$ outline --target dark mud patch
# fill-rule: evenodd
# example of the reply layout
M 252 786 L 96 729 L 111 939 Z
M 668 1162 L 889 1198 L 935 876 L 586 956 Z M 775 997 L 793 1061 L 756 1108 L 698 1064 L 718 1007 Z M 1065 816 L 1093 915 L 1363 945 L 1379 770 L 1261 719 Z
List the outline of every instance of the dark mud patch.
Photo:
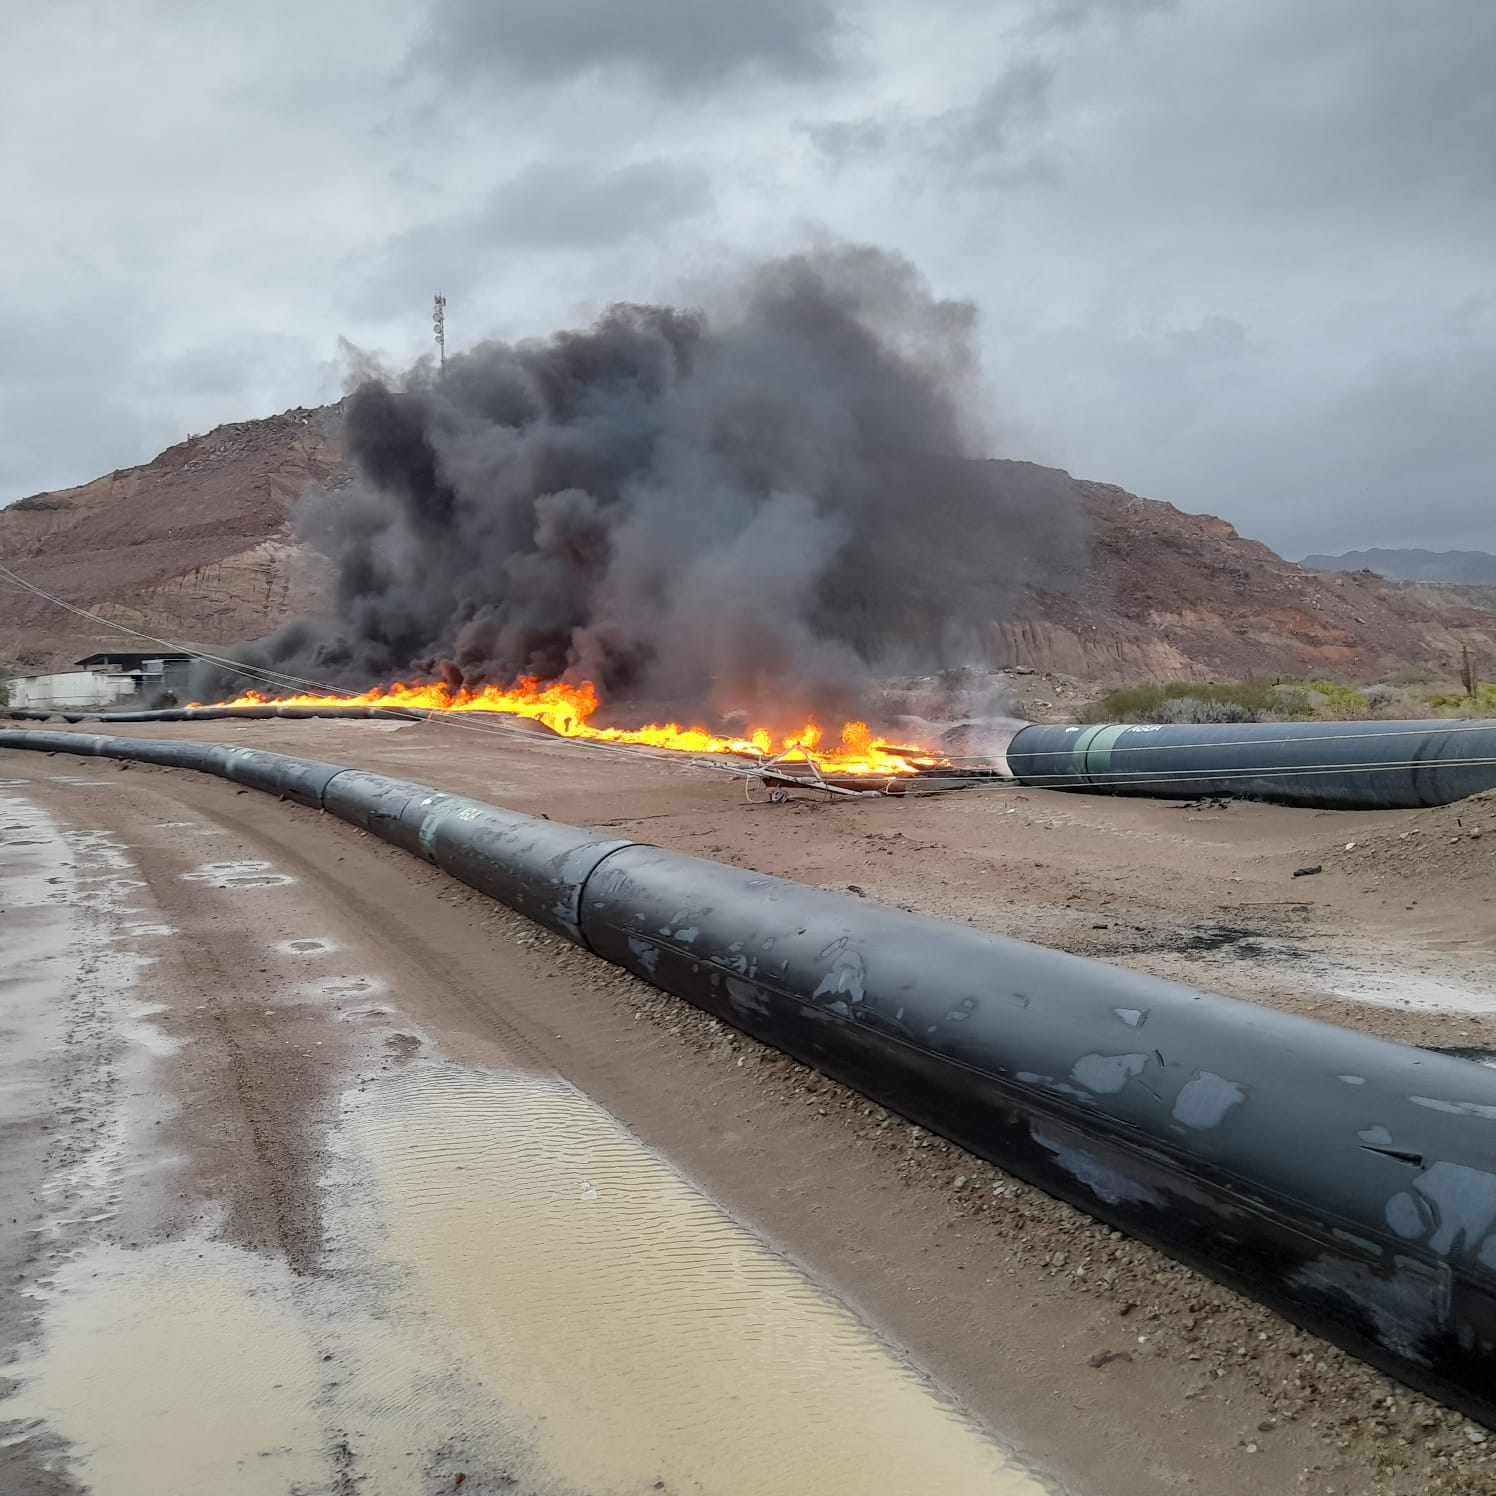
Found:
M 1220 923 L 1183 928 L 1138 930 L 1130 938 L 1126 935 L 1091 947 L 1088 953 L 1104 957 L 1155 954 L 1231 959 L 1249 962 L 1282 964 L 1310 959 L 1312 953 L 1302 948 L 1290 932 Z

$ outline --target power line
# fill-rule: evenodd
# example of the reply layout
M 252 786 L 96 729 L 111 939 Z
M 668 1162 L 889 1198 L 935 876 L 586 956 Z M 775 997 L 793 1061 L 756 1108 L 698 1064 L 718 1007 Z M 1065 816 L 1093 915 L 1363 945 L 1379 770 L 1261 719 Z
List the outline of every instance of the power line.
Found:
M 0 562 L 0 575 L 14 581 L 27 591 L 58 607 L 114 631 L 161 646 L 174 653 L 182 654 L 218 665 L 231 672 L 268 683 L 279 683 L 281 690 L 291 686 L 312 687 L 324 694 L 351 696 L 361 694 L 348 688 L 338 687 L 288 673 L 250 665 L 136 629 L 71 603 L 38 587 Z

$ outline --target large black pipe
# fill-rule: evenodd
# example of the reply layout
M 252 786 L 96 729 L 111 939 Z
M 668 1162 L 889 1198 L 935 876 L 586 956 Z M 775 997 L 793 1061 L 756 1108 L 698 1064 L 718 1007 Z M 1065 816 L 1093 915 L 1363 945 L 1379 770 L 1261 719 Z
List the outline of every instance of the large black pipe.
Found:
M 1248 1292 L 1405 1381 L 1496 1427 L 1496 1071 L 1074 957 L 738 869 L 516 814 L 385 776 L 215 745 L 128 740 L 32 730 L 0 732 L 2 746 L 179 763 L 301 799 L 316 794 L 325 809 L 410 850 L 668 991 L 829 1073 L 1058 1196 Z
M 1410 808 L 1446 804 L 1496 786 L 1496 721 L 1438 720 L 1222 724 L 1189 726 L 1112 724 L 1027 726 L 1013 736 L 1006 753 L 1010 772 L 1025 785 L 1171 798 L 1225 795 L 1328 808 Z
M 375 718 L 405 721 L 420 721 L 433 714 L 425 710 L 393 706 L 345 705 L 304 706 L 275 703 L 229 706 L 191 706 L 117 712 L 80 711 L 54 712 L 17 708 L 0 713 L 16 720 L 44 721 L 59 714 L 69 723 L 91 721 L 106 724 L 125 724 L 192 721 L 295 719 L 324 718 L 345 720 Z
M 629 841 L 498 808 L 410 782 L 350 769 L 326 785 L 323 808 L 423 858 L 496 900 L 578 943 L 584 943 L 579 929 L 581 892 L 594 868 L 612 853 L 633 844 Z

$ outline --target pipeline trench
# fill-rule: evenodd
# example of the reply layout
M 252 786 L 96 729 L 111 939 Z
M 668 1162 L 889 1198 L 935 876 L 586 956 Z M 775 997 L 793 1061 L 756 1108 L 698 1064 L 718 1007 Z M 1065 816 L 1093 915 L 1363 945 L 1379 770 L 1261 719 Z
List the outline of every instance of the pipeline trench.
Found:
M 332 1491 L 341 1469 L 366 1477 L 362 1489 L 446 1489 L 459 1472 L 480 1489 L 802 1489 L 765 1482 L 761 1429 L 735 1455 L 720 1441 L 709 1477 L 683 1430 L 718 1422 L 680 1398 L 702 1379 L 691 1355 L 702 1350 L 689 1305 L 674 1308 L 662 1284 L 732 1327 L 727 1340 L 778 1346 L 777 1354 L 733 1364 L 713 1406 L 784 1399 L 783 1417 L 814 1446 L 798 1452 L 776 1434 L 771 1479 L 840 1488 L 811 1460 L 858 1423 L 829 1385 L 859 1389 L 855 1405 L 946 1452 L 949 1474 L 918 1489 L 1481 1489 L 1483 1448 L 1463 1425 L 1311 1337 L 497 909 L 440 875 L 316 813 L 186 774 L 100 761 L 6 754 L 4 795 L 22 798 L 87 866 L 82 916 L 113 931 L 98 957 L 133 969 L 130 1004 L 114 1017 L 115 1077 L 95 1098 L 116 1111 L 136 1049 L 169 1080 L 170 1115 L 113 1118 L 115 1152 L 68 1187 L 85 1192 L 103 1181 L 100 1209 L 72 1203 L 29 1224 L 38 1292 L 24 1301 L 23 1455 L 63 1481 L 100 1413 L 74 1403 L 58 1365 L 117 1335 L 119 1314 L 198 1293 L 204 1324 L 264 1322 L 264 1365 L 278 1364 L 277 1333 L 320 1347 L 342 1336 L 264 1406 Z M 1218 821 L 1135 803 L 1104 806 L 1031 792 L 983 810 L 963 846 L 936 805 L 744 808 L 730 821 L 694 787 L 645 764 L 623 784 L 528 743 L 498 754 L 486 743 L 449 755 L 450 787 L 890 901 L 913 864 L 948 863 L 924 903 L 964 896 L 989 928 L 1012 929 L 1020 863 L 1031 910 L 1064 875 L 1063 856 L 1019 856 L 1082 834 L 1041 817 L 1099 818 L 1100 873 L 1122 849 L 1233 868 L 1222 891 L 1243 911 L 1298 857 L 1304 819 L 1268 806 Z M 572 1210 L 622 1194 L 630 1205 L 592 1244 L 566 1213 L 549 1227 L 583 1254 L 567 1265 L 569 1285 L 594 1273 L 621 1238 L 652 1285 L 649 1324 L 606 1318 L 617 1287 L 560 1323 L 543 1309 L 556 1292 L 514 1263 L 511 1301 L 485 1288 L 484 1243 L 514 1237 L 515 1222 L 470 1201 L 539 1188 Z M 483 1392 L 437 1375 L 449 1342 L 416 1343 L 442 1323 L 472 1339 L 474 1302 L 496 1317 L 478 1338 L 490 1348 L 527 1305 L 567 1350 L 559 1365 L 524 1361 L 523 1346 L 503 1364 L 539 1401 L 511 1398 L 497 1447 L 478 1447 L 494 1376 Z M 619 1452 L 617 1468 L 566 1466 L 566 1416 L 594 1414 L 610 1394 L 587 1388 L 581 1367 L 619 1385 L 638 1376 L 603 1352 L 631 1346 L 662 1396 L 626 1423 L 675 1432 Z M 258 741 L 279 749 L 436 779 L 428 727 L 284 723 Z M 1490 966 L 1479 937 L 1453 948 L 1450 932 L 1402 919 L 1378 960 L 1423 963 L 1475 993 Z M 524 1139 L 542 1119 L 581 1151 L 623 1150 L 606 1177 L 546 1177 L 548 1149 L 500 1150 L 518 1174 L 495 1175 L 493 1138 Z M 661 1219 L 687 1222 L 726 1257 L 736 1296 L 714 1300 L 715 1272 L 693 1290 L 690 1263 L 649 1262 Z M 399 1355 L 382 1362 L 350 1306 L 395 1278 L 421 1307 Z M 1349 1002 L 1368 1027 L 1480 1037 L 1481 1011 Z M 464 1410 L 417 1454 L 394 1451 L 394 1428 L 432 1425 L 432 1407 Z M 1401 1420 L 1433 1419 L 1416 1458 L 1386 1464 Z M 421 1141 L 391 1173 L 380 1141 L 416 1117 Z M 755 1384 L 753 1367 L 816 1366 L 821 1344 L 826 1377 Z M 231 1427 L 219 1456 L 265 1442 L 264 1430 Z M 845 1489 L 905 1489 L 844 1465 Z M 1316 920 L 1283 921 L 1299 946 L 1315 946 Z M 633 1479 L 663 1442 L 681 1461 Z M 1140 964 L 1194 959 L 1189 951 L 1139 951 Z M 1097 887 L 1068 902 L 1111 917 Z M 542 1267 L 557 1258 L 540 1229 L 535 1255 Z M 194 1361 L 190 1379 L 206 1398 L 213 1383 Z M 111 1404 L 120 1431 L 137 1425 L 129 1408 Z M 224 724 L 173 733 L 224 739 Z M 1345 933 L 1333 904 L 1318 921 Z

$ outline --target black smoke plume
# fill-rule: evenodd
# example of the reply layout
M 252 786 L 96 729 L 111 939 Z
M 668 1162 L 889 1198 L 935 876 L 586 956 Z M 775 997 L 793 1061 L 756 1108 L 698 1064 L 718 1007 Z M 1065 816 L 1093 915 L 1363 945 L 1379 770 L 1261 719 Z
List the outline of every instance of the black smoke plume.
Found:
M 489 342 L 435 370 L 423 364 L 399 382 L 367 378 L 346 403 L 346 445 L 359 475 L 352 487 L 311 497 L 301 506 L 300 534 L 334 564 L 329 618 L 301 620 L 244 651 L 245 660 L 358 689 L 397 678 L 504 684 L 520 675 L 595 680 L 604 697 L 720 713 L 742 708 L 771 725 L 855 711 L 873 674 L 985 661 L 991 629 L 1027 594 L 1075 571 L 1081 538 L 1061 476 L 1021 464 L 979 463 L 983 424 L 974 418 L 973 307 L 935 298 L 906 260 L 868 248 L 836 247 L 759 265 L 702 312 L 623 303 L 586 329 L 513 344 Z

